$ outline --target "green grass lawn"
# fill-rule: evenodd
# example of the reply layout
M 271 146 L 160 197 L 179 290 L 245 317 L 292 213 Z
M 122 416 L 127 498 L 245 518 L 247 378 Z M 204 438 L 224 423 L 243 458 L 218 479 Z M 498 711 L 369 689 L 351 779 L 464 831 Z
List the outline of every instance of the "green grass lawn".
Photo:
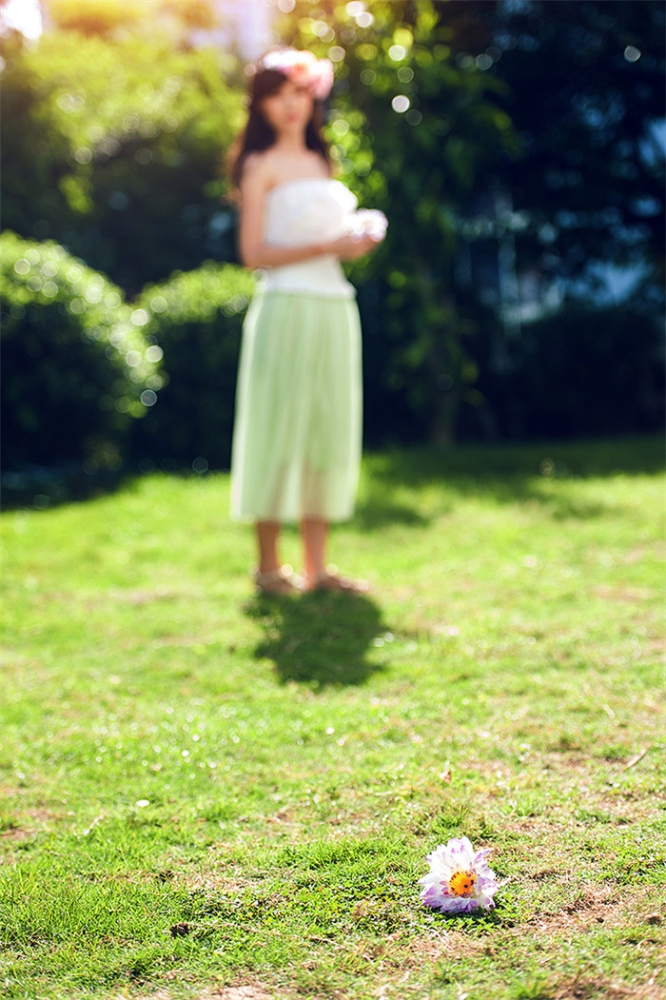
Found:
M 1 736 L 0 995 L 14 998 L 181 998 L 366 1000 L 548 1000 L 666 996 L 666 917 L 664 715 L 664 481 L 659 440 L 635 439 L 567 446 L 462 448 L 447 454 L 405 451 L 366 457 L 356 519 L 332 531 L 330 556 L 344 571 L 372 581 L 370 596 L 314 595 L 278 599 L 254 598 L 249 573 L 254 553 L 250 527 L 229 524 L 229 477 L 149 475 L 87 502 L 9 511 L 2 517 L 4 656 Z M 425 856 L 439 844 L 460 834 L 491 850 L 490 863 L 502 882 L 493 913 L 449 918 L 422 908 L 418 878 L 427 872 Z M 284 558 L 300 567 L 298 534 L 291 528 L 284 536 Z

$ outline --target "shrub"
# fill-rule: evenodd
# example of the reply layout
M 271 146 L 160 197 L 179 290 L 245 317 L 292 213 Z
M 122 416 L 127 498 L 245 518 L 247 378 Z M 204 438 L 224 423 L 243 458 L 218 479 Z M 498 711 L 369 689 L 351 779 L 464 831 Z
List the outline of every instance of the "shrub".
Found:
M 135 304 L 149 318 L 143 331 L 154 337 L 164 352 L 164 366 L 169 380 L 160 396 L 160 404 L 135 428 L 134 445 L 135 455 L 175 465 L 190 465 L 196 458 L 205 459 L 210 467 L 225 468 L 229 465 L 234 408 L 237 365 L 243 316 L 254 290 L 254 280 L 248 272 L 231 264 L 221 265 L 208 262 L 199 269 L 186 273 L 176 272 L 166 283 L 146 287 Z
M 583 435 L 599 436 L 657 431 L 663 423 L 664 385 L 664 328 L 642 309 L 639 298 L 622 304 L 593 308 L 572 303 L 561 312 L 524 327 L 521 336 L 505 344 L 505 367 L 493 370 L 484 360 L 482 352 L 485 346 L 486 357 L 492 355 L 494 345 L 479 338 L 475 346 L 482 374 L 478 385 L 495 420 L 495 428 L 499 436 L 517 439 L 565 439 Z
M 54 243 L 29 242 L 7 231 L 0 238 L 0 295 L 2 307 L 3 390 L 2 397 L 3 450 L 5 467 L 33 463 L 52 466 L 73 461 L 88 463 L 91 468 L 119 468 L 127 452 L 130 426 L 154 404 L 163 379 L 157 371 L 162 351 L 147 340 L 142 329 L 148 315 L 128 307 L 117 287 Z

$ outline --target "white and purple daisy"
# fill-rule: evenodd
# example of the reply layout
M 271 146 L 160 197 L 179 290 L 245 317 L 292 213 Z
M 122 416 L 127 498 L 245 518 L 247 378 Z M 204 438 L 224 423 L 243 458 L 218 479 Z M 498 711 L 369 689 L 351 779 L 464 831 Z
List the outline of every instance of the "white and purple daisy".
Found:
M 495 905 L 492 898 L 499 887 L 494 872 L 486 866 L 486 858 L 490 852 L 489 848 L 475 851 L 468 837 L 452 839 L 436 848 L 426 859 L 430 865 L 430 872 L 418 881 L 424 886 L 421 897 L 424 905 L 448 913 L 469 913 L 478 909 L 492 909 Z

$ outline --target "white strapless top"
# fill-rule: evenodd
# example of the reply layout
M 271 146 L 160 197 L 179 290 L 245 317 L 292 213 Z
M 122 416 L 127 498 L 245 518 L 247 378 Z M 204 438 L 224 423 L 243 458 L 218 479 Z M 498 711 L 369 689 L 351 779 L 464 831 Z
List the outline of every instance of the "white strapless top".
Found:
M 341 182 L 332 178 L 308 178 L 281 183 L 269 191 L 266 200 L 264 240 L 267 244 L 283 247 L 305 245 L 338 238 L 350 230 L 351 219 L 358 205 L 357 197 Z M 351 298 L 355 295 L 356 289 L 346 278 L 338 258 L 331 254 L 323 254 L 301 262 L 261 270 L 258 290 L 302 291 L 326 296 Z

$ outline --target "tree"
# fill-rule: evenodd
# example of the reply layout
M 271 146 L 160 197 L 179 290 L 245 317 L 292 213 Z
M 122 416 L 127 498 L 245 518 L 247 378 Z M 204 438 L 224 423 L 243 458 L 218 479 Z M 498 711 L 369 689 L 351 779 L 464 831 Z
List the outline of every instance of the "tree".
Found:
M 653 0 L 610 2 L 601 0 L 547 2 L 522 0 L 511 3 L 475 4 L 473 8 L 492 36 L 496 61 L 491 71 L 507 85 L 499 99 L 521 135 L 523 156 L 498 168 L 500 180 L 511 192 L 515 210 L 527 213 L 531 222 L 518 242 L 521 257 L 560 277 L 581 278 L 593 283 L 599 261 L 622 266 L 645 266 L 651 286 L 663 285 L 664 148 L 656 139 L 654 127 L 666 114 L 664 98 L 664 4 Z M 460 52 L 461 61 L 471 56 Z
M 664 145 L 657 140 L 656 123 L 664 124 L 664 5 L 650 1 L 628 2 L 545 3 L 533 0 L 473 5 L 472 10 L 489 32 L 493 44 L 487 50 L 469 41 L 455 56 L 461 65 L 482 61 L 508 86 L 499 99 L 515 125 L 522 147 L 521 157 L 498 164 L 491 180 L 507 205 L 497 223 L 516 221 L 514 274 L 529 274 L 544 289 L 559 287 L 564 293 L 557 316 L 524 326 L 513 338 L 485 323 L 472 349 L 483 370 L 479 385 L 489 403 L 484 412 L 487 421 L 499 434 L 560 436 L 623 429 L 636 431 L 660 427 L 663 404 L 664 216 Z M 615 317 L 602 293 L 611 267 L 634 277 L 636 285 L 630 302 L 617 304 Z M 469 225 L 484 230 L 483 210 Z M 598 333 L 606 326 L 608 342 L 603 346 Z M 445 5 L 453 15 L 459 3 Z M 473 294 L 473 286 L 458 293 Z M 480 208 L 470 204 L 470 215 Z
M 538 0 L 414 2 L 297 4 L 282 28 L 285 38 L 339 60 L 330 131 L 347 181 L 363 199 L 385 209 L 391 221 L 386 247 L 371 263 L 355 269 L 358 276 L 385 275 L 387 287 L 380 291 L 386 360 L 377 354 L 386 389 L 407 396 L 410 410 L 426 421 L 433 440 L 450 440 L 463 412 L 460 404 L 483 402 L 473 384 L 478 366 L 510 363 L 501 325 L 480 299 L 478 286 L 462 286 L 454 271 L 468 225 L 496 235 L 492 245 L 497 268 L 497 236 L 508 218 L 522 227 L 515 235 L 515 270 L 540 273 L 544 287 L 556 280 L 572 290 L 574 278 L 589 297 L 594 292 L 602 266 L 643 268 L 642 309 L 655 317 L 663 310 L 663 150 L 654 140 L 653 125 L 664 116 L 664 6 L 652 0 L 629 2 L 543 3 Z M 641 338 L 654 366 L 657 338 Z M 474 330 L 483 330 L 486 355 L 475 348 Z M 495 343 L 484 336 L 489 326 L 495 328 Z M 395 99 L 400 100 L 404 112 L 395 114 Z
M 134 295 L 149 281 L 161 280 L 177 268 L 185 270 L 198 266 L 206 257 L 234 255 L 229 241 L 215 240 L 216 231 L 224 236 L 228 218 L 221 213 L 219 199 L 226 185 L 220 171 L 222 156 L 243 119 L 242 94 L 225 80 L 235 65 L 233 58 L 211 49 L 178 52 L 166 38 L 147 39 L 135 34 L 118 41 L 68 30 L 45 34 L 35 48 L 24 48 L 16 38 L 4 40 L 3 53 L 7 64 L 2 89 L 3 135 L 4 224 L 28 238 L 54 238 Z

